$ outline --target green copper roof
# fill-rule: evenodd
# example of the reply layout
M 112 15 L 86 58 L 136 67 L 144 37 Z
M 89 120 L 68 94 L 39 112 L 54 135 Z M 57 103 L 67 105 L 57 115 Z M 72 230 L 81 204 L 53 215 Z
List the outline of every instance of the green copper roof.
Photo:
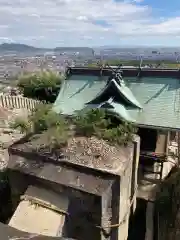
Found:
M 124 83 L 118 84 L 115 79 L 113 79 L 109 81 L 109 82 L 103 90 L 97 96 L 97 97 L 90 102 L 88 103 L 92 104 L 96 104 L 101 101 L 101 100 L 105 98 L 105 94 L 106 95 L 108 99 L 108 95 L 111 95 L 112 98 L 113 96 L 120 99 L 122 98 L 128 103 L 136 108 L 140 108 L 141 110 L 142 106 L 141 105 L 134 96 L 130 89 L 127 87 L 126 86 Z
M 116 83 L 116 86 L 119 90 L 120 91 L 122 96 L 129 102 L 136 107 L 142 109 L 142 108 L 141 104 L 137 101 L 136 97 L 135 97 L 130 89 L 124 84 L 119 85 L 115 80 L 114 83 L 115 85 Z
M 119 117 L 127 121 L 132 122 L 136 122 L 136 120 L 132 118 L 132 117 L 127 110 L 126 107 L 121 104 L 113 102 L 111 103 L 109 108 L 105 108 L 108 109 L 109 112 L 113 113 L 113 114 L 118 116 L 119 114 Z M 104 107 L 103 104 L 102 107 Z
M 56 112 L 70 115 L 74 113 L 74 111 L 80 110 L 84 108 L 86 103 L 90 101 L 95 98 L 98 93 L 104 88 L 107 82 L 108 78 L 109 77 L 104 77 L 85 75 L 73 75 L 63 82 L 60 92 L 54 104 L 53 108 Z
M 134 122 L 139 125 L 143 125 L 162 128 L 169 128 L 180 129 L 180 80 L 173 78 L 155 78 L 151 77 L 139 78 L 124 78 L 124 84 L 119 85 L 115 80 L 111 80 L 116 87 L 114 91 L 111 87 L 111 95 L 108 91 L 107 97 L 102 96 L 106 91 L 108 83 L 108 77 L 104 77 L 101 79 L 97 76 L 73 75 L 65 81 L 53 108 L 58 112 L 61 112 L 65 114 L 73 114 L 74 111 L 83 109 L 87 107 L 101 107 L 105 108 L 112 113 L 117 115 L 125 120 Z M 103 101 L 99 101 L 101 95 Z
M 150 77 L 146 78 L 138 79 L 133 78 L 125 79 L 129 87 L 138 100 L 143 106 L 143 110 L 127 109 L 130 115 L 135 119 L 138 124 L 171 128 L 180 128 L 180 80 L 173 78 L 157 78 Z

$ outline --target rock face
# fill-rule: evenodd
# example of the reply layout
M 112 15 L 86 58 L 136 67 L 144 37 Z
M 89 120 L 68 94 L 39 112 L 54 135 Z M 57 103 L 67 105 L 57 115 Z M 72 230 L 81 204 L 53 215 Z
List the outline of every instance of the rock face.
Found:
M 10 110 L 0 107 L 0 171 L 3 171 L 7 166 L 8 161 L 9 157 L 8 152 L 8 148 L 11 144 L 19 139 L 24 135 L 22 134 L 21 134 L 17 131 L 14 130 L 9 127 L 9 123 L 13 121 L 17 116 L 27 117 L 28 114 L 27 111 L 25 111 L 21 109 L 14 110 Z
M 2 150 L 1 148 L 0 153 L 0 171 L 4 170 L 5 168 L 6 170 L 8 159 L 8 151 L 6 150 Z
M 7 129 L 7 130 L 0 129 L 0 171 L 3 171 L 7 166 L 8 161 L 9 157 L 8 152 L 8 147 L 14 142 L 21 138 L 23 135 L 18 132 L 13 132 Z

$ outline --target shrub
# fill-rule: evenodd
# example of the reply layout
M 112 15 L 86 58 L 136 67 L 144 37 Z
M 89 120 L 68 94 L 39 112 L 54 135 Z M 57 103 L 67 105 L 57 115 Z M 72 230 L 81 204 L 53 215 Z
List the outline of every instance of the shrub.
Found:
M 29 133 L 35 134 L 44 133 L 47 145 L 51 148 L 59 148 L 57 147 L 63 144 L 66 144 L 69 137 L 76 136 L 83 136 L 88 137 L 95 136 L 98 138 L 103 139 L 107 141 L 111 144 L 126 145 L 130 141 L 132 141 L 133 135 L 136 131 L 136 128 L 129 123 L 122 122 L 115 126 L 116 125 L 111 122 L 111 118 L 107 116 L 106 112 L 102 109 L 95 109 L 89 110 L 85 112 L 83 111 L 77 112 L 76 116 L 72 119 L 68 120 L 53 111 L 51 104 L 40 104 L 33 110 L 27 121 L 17 119 L 12 126 L 19 129 L 26 134 Z
M 24 97 L 27 97 L 40 100 L 43 100 L 47 102 L 53 103 L 55 100 L 59 91 L 60 86 L 62 82 L 63 78 L 60 74 L 50 71 L 42 71 L 40 72 L 32 73 L 30 74 L 28 73 L 21 76 L 18 80 L 18 81 L 17 85 L 21 92 L 23 93 Z
M 18 129 L 21 133 L 25 133 L 26 135 L 31 132 L 31 124 L 27 121 L 21 118 L 16 118 L 14 122 L 10 123 L 10 127 L 14 129 Z
M 82 112 L 80 111 L 75 118 L 74 122 L 76 127 L 76 132 L 81 135 L 88 136 L 93 136 L 93 135 L 99 138 L 106 140 L 110 143 L 114 144 L 125 145 L 129 142 L 132 141 L 133 135 L 134 134 L 136 133 L 137 129 L 130 123 L 124 122 L 126 121 L 120 121 L 119 119 L 119 123 L 115 125 L 112 122 L 111 117 L 107 115 L 106 111 L 103 109 L 91 109 L 86 112 Z

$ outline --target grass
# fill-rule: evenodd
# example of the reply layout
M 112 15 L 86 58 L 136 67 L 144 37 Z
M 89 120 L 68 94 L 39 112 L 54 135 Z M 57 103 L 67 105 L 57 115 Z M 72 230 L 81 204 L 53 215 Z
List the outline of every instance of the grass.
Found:
M 15 129 L 19 129 L 22 133 L 34 135 L 43 134 L 43 141 L 39 143 L 39 146 L 47 147 L 51 150 L 61 148 L 61 146 L 65 146 L 67 143 L 69 138 L 72 138 L 78 136 L 89 137 L 94 136 L 98 138 L 98 139 L 102 139 L 113 145 L 127 145 L 133 138 L 134 133 L 136 132 L 136 128 L 131 124 L 126 122 L 122 122 L 118 124 L 113 123 L 106 113 L 104 109 L 93 109 L 86 112 L 79 112 L 71 119 L 67 119 L 54 112 L 51 105 L 39 104 L 30 115 L 27 121 L 20 119 L 16 119 L 10 126 Z

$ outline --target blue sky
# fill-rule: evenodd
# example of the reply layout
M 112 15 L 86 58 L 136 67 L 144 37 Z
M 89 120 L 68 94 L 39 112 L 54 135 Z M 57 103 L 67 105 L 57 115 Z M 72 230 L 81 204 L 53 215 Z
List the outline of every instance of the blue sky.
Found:
M 39 0 L 35 1 L 31 0 L 0 0 L 0 43 L 5 42 L 17 42 L 42 47 L 69 46 L 103 46 L 107 45 L 126 46 L 180 46 L 180 0 L 103 0 Z

